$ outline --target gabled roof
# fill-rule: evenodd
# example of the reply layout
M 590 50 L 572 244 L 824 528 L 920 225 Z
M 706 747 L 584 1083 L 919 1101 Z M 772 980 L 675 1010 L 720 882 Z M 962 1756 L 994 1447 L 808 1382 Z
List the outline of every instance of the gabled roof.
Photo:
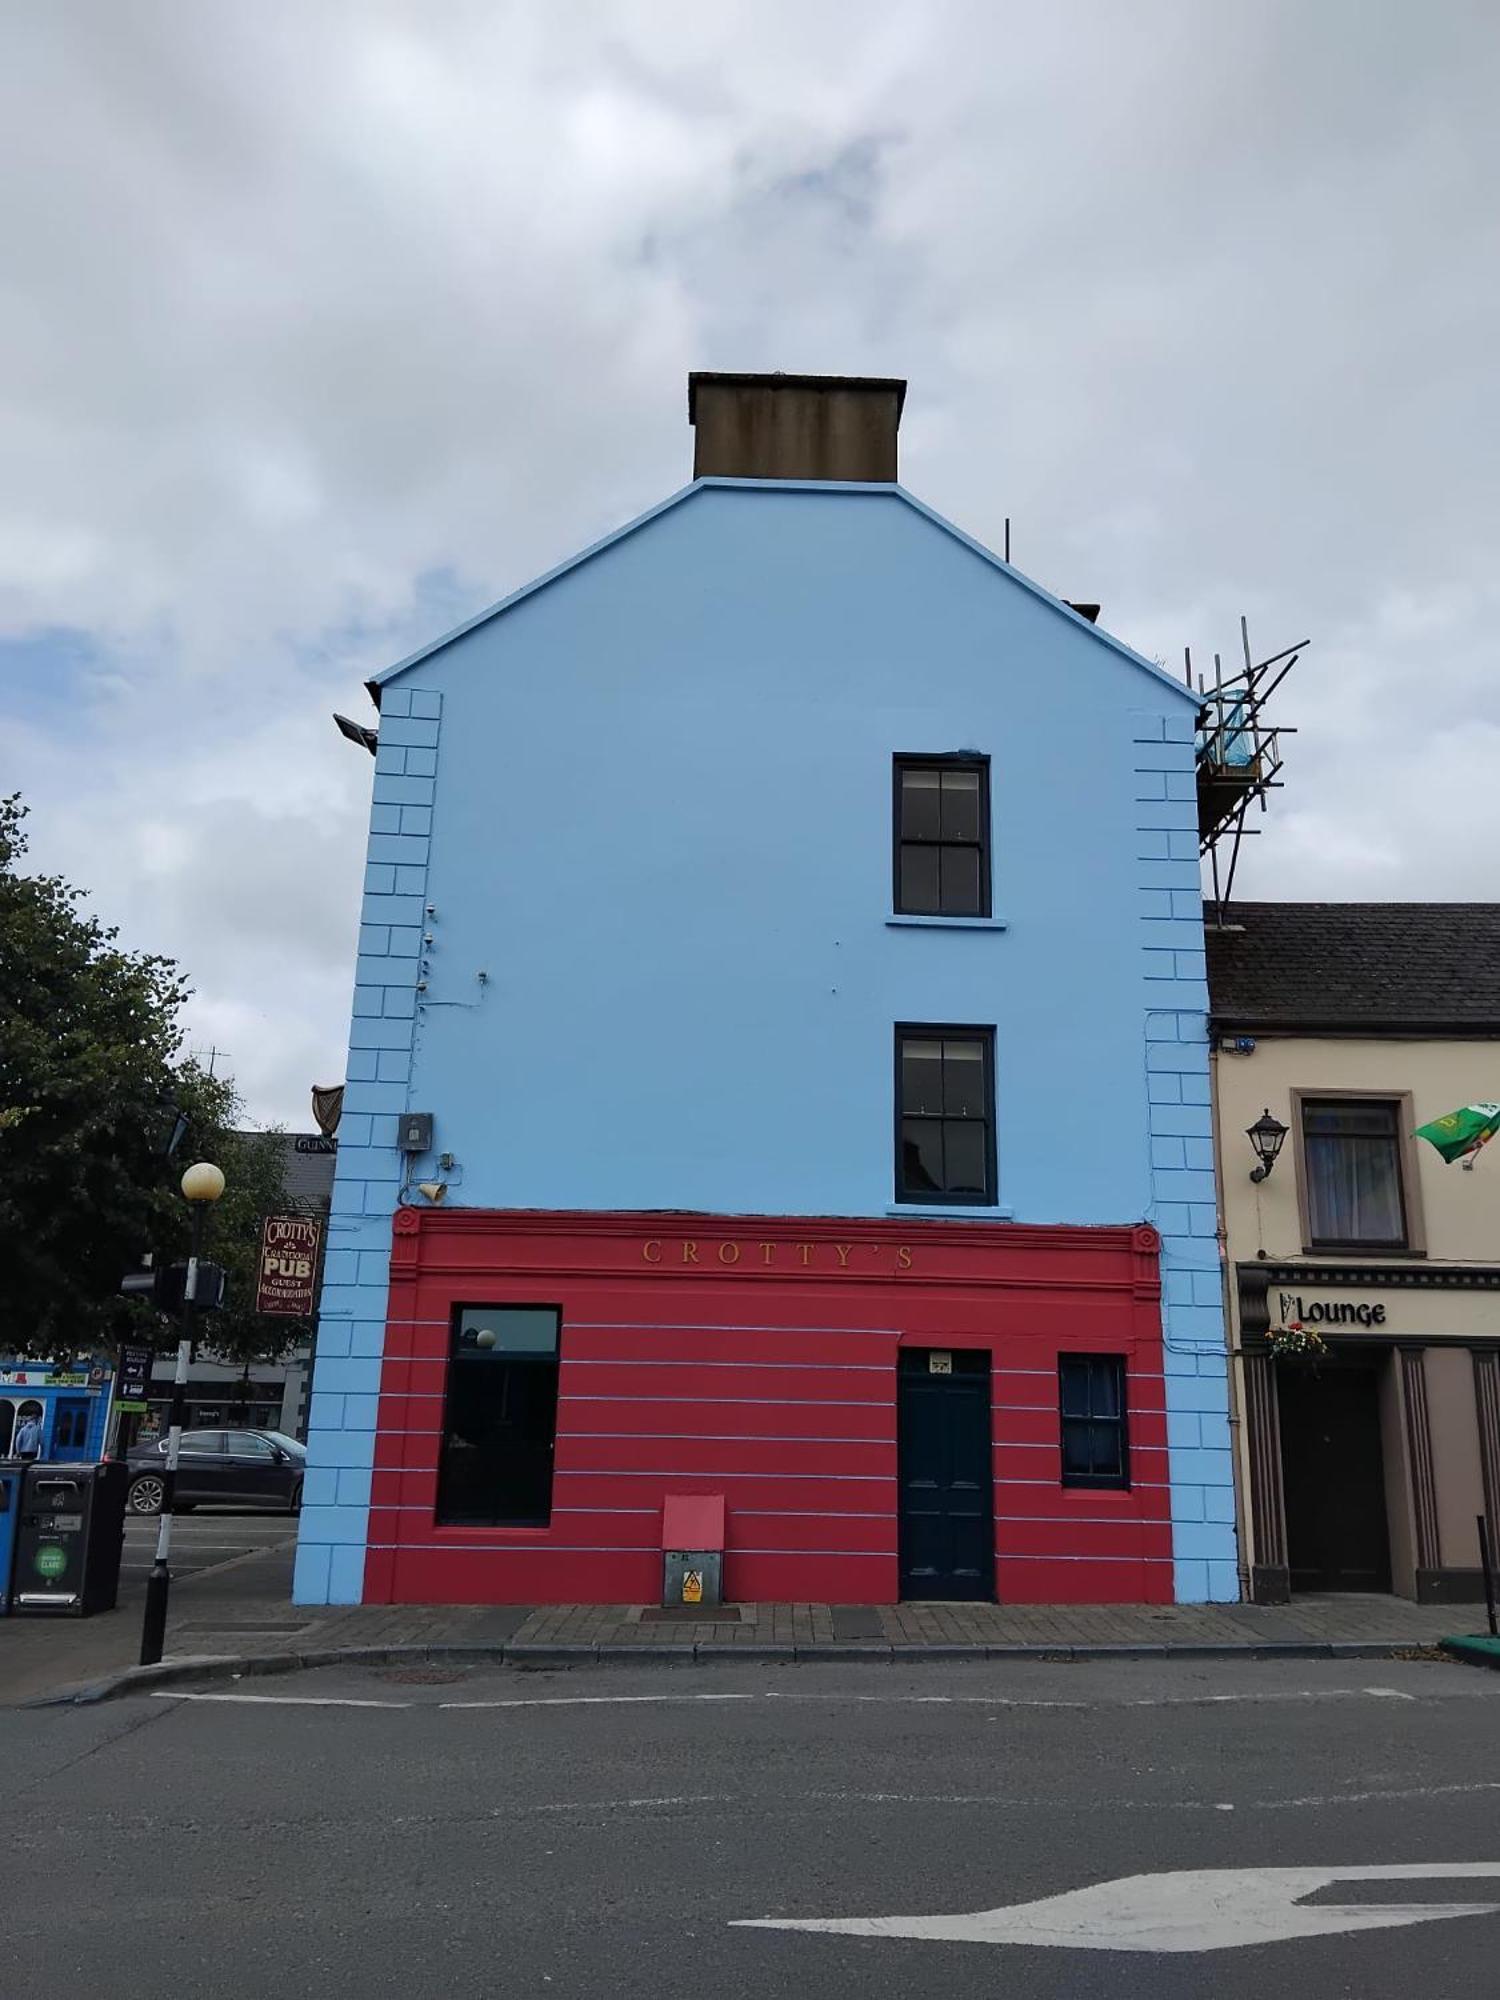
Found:
M 1234 902 L 1228 908 L 1228 928 L 1216 929 L 1207 908 L 1205 933 L 1211 1018 L 1218 1029 L 1252 1032 L 1397 1033 L 1455 1037 L 1500 1035 L 1500 904 L 1430 903 L 1296 903 Z
M 378 708 L 381 689 L 458 639 L 554 583 L 675 508 L 688 503 L 706 489 L 722 488 L 745 491 L 835 493 L 866 499 L 893 499 L 908 507 L 1090 636 L 1196 709 L 1199 698 L 1181 682 L 1096 625 L 918 499 L 900 485 L 874 482 L 751 480 L 712 476 L 699 478 L 628 523 L 375 676 L 366 685 Z

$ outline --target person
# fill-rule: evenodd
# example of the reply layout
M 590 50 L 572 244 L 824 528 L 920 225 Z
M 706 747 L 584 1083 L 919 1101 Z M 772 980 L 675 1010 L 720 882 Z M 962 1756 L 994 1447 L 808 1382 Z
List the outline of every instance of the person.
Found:
M 15 1447 L 17 1455 L 22 1458 L 36 1459 L 41 1452 L 43 1439 L 43 1423 L 40 1414 L 28 1413 L 22 1419 L 15 1436 Z

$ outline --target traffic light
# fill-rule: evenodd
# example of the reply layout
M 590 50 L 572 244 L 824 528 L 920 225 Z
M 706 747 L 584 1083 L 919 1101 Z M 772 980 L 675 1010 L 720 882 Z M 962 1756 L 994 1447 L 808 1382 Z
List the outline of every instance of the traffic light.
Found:
M 197 1266 L 197 1278 L 195 1303 L 199 1312 L 219 1309 L 225 1304 L 227 1293 L 227 1274 L 223 1266 L 200 1260 Z M 182 1267 L 182 1276 L 185 1281 L 185 1267 Z
M 164 1315 L 180 1312 L 184 1300 L 187 1267 L 184 1262 L 128 1274 L 121 1280 L 119 1288 L 122 1295 L 139 1299 Z M 222 1266 L 201 1260 L 197 1266 L 195 1305 L 200 1312 L 214 1310 L 224 1306 L 227 1290 L 227 1274 Z
M 120 1281 L 119 1292 L 126 1297 L 138 1299 L 160 1311 L 169 1310 L 169 1301 L 164 1295 L 171 1273 L 170 1266 L 159 1269 L 148 1268 L 128 1274 Z M 179 1286 L 178 1303 L 182 1297 Z

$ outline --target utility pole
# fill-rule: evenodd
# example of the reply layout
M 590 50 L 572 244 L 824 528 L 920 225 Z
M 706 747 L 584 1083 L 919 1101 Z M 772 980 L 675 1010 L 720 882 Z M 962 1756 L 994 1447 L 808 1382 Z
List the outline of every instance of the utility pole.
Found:
M 224 1192 L 225 1180 L 220 1168 L 206 1162 L 191 1166 L 182 1176 L 181 1191 L 191 1206 L 191 1238 L 182 1299 L 178 1353 L 170 1407 L 167 1455 L 156 1551 L 146 1590 L 140 1658 L 141 1665 L 155 1664 L 162 1658 L 170 1587 L 169 1561 L 174 1521 L 175 1488 L 185 1407 L 185 1392 L 192 1355 L 199 1266 L 208 1209 Z

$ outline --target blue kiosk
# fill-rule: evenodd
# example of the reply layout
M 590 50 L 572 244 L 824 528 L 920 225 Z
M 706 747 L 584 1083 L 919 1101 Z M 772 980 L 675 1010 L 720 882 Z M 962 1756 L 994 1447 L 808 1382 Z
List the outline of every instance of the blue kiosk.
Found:
M 81 1357 L 65 1365 L 0 1356 L 0 1460 L 17 1454 L 24 1424 L 40 1420 L 42 1431 L 39 1451 L 27 1454 L 50 1462 L 99 1460 L 104 1454 L 109 1418 L 112 1366 L 96 1357 Z

